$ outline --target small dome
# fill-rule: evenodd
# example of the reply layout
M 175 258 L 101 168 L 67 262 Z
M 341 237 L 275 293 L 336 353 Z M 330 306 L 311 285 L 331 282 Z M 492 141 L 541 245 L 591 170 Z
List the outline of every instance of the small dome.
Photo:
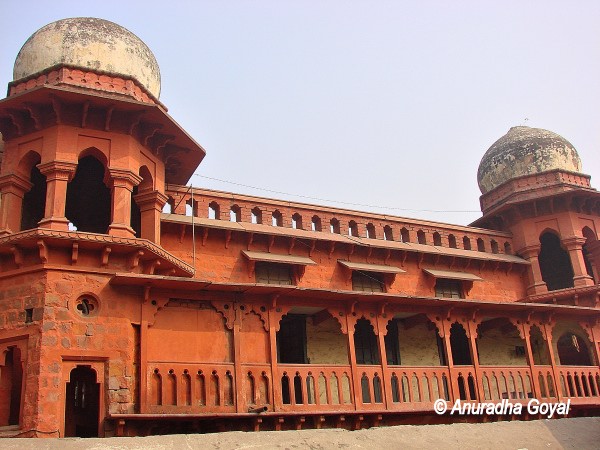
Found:
M 513 178 L 559 169 L 571 172 L 581 172 L 581 161 L 577 152 L 573 145 L 559 135 L 547 130 L 522 126 L 512 128 L 489 148 L 483 157 L 479 165 L 477 177 L 481 192 L 485 194 Z
M 101 71 L 134 78 L 157 99 L 160 93 L 160 72 L 158 64 L 153 54 L 144 42 L 128 30 L 110 21 L 94 18 L 69 18 L 50 23 L 37 31 L 26 41 L 18 54 L 14 65 L 13 80 L 19 80 L 59 64 L 64 64 L 79 67 L 83 69 Z

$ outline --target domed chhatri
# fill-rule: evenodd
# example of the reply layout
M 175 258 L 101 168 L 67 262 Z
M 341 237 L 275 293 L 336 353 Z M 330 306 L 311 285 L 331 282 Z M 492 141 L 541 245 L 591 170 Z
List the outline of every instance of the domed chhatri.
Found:
M 146 44 L 131 32 L 121 26 L 106 20 L 94 18 L 69 18 L 50 23 L 37 31 L 26 41 L 16 58 L 13 74 L 13 80 L 19 80 L 59 64 L 63 64 L 78 67 L 83 69 L 100 71 L 134 78 L 157 99 L 160 93 L 160 70 L 155 57 Z
M 485 194 L 511 179 L 522 176 L 540 173 L 558 169 L 571 172 L 581 172 L 581 161 L 577 152 L 573 145 L 559 135 L 547 130 L 522 126 L 512 128 L 489 148 L 480 162 L 477 178 L 481 192 Z

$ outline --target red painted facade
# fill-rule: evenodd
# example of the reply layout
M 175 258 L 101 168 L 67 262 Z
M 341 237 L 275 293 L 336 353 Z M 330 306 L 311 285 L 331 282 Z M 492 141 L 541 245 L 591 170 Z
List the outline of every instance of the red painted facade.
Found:
M 6 435 L 45 436 L 98 436 L 237 429 L 293 429 L 322 426 L 356 428 L 403 421 L 422 422 L 436 420 L 433 400 L 526 402 L 530 398 L 555 401 L 570 399 L 577 413 L 597 411 L 600 404 L 600 243 L 600 196 L 585 175 L 558 170 L 513 179 L 481 197 L 482 218 L 467 227 L 186 187 L 186 183 L 205 153 L 173 120 L 158 101 L 133 79 L 112 74 L 85 72 L 65 65 L 10 84 L 8 97 L 0 102 L 0 129 L 5 143 L 0 178 L 0 428 Z

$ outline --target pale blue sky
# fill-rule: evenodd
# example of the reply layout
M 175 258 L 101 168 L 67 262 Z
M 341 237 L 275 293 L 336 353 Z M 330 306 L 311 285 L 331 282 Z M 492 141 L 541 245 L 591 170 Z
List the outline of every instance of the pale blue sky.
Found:
M 12 77 L 13 60 L 26 39 L 44 24 L 66 17 L 91 16 L 111 20 L 129 29 L 149 45 L 161 66 L 162 99 L 171 114 L 208 152 L 197 174 L 277 191 L 345 202 L 397 208 L 389 209 L 339 204 L 334 205 L 465 225 L 480 216 L 476 172 L 480 159 L 493 142 L 515 125 L 525 124 L 558 132 L 576 147 L 594 186 L 600 187 L 600 2 L 596 1 L 285 1 L 119 1 L 85 2 L 0 0 L 0 85 L 5 86 Z M 193 176 L 195 186 L 323 204 L 327 202 L 267 192 Z M 417 210 L 468 211 L 472 212 L 430 212 Z

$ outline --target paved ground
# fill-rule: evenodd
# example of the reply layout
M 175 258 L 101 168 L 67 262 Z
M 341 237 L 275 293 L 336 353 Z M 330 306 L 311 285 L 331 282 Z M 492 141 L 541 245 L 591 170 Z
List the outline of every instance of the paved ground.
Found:
M 475 449 L 579 449 L 600 449 L 600 417 L 518 422 L 505 422 L 477 424 L 430 425 L 385 427 L 351 432 L 337 429 L 247 433 L 235 432 L 196 435 L 176 435 L 135 438 L 83 439 L 0 439 L 0 449 L 21 450 L 73 450 L 77 449 L 106 450 L 121 450 L 240 449 L 319 449 L 408 449 L 437 448 L 462 450 Z

